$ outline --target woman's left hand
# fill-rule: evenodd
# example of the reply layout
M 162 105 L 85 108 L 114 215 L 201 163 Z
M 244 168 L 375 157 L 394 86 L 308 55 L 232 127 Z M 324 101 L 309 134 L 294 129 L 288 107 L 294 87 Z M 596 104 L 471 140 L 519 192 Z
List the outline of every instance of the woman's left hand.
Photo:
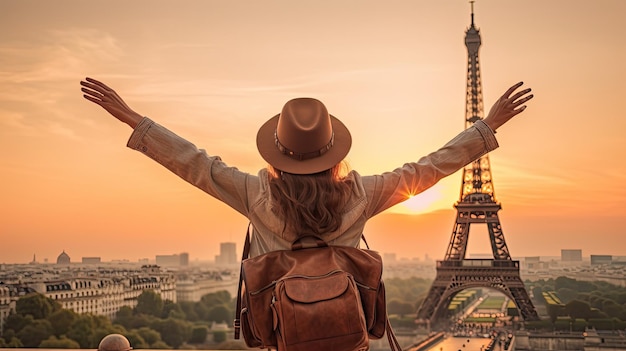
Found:
M 483 121 L 494 131 L 515 116 L 522 112 L 526 109 L 526 102 L 533 98 L 532 94 L 528 95 L 531 91 L 530 87 L 513 94 L 517 89 L 523 85 L 523 82 L 519 82 L 508 89 L 494 104 L 490 110 L 488 116 Z
M 82 87 L 81 90 L 84 94 L 83 97 L 92 102 L 99 105 L 112 115 L 122 122 L 126 123 L 134 129 L 139 122 L 144 118 L 141 115 L 132 110 L 116 92 L 105 84 L 92 78 L 87 77 L 85 80 L 80 82 Z

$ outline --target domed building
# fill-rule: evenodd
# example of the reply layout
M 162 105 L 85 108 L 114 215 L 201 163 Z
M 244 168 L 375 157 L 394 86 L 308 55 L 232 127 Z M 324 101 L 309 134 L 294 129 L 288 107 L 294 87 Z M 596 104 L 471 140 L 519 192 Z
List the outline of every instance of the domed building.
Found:
M 69 265 L 71 262 L 69 255 L 63 251 L 57 258 L 56 264 L 62 264 Z

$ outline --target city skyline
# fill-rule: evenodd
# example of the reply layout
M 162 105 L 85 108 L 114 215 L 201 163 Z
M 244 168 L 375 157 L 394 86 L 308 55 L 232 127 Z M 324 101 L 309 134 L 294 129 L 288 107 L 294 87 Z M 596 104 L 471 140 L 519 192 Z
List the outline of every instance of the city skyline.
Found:
M 189 185 L 145 157 L 124 147 L 132 131 L 83 99 L 77 82 L 89 75 L 114 87 L 129 105 L 234 166 L 253 174 L 265 166 L 254 143 L 258 126 L 279 111 L 285 101 L 296 96 L 317 96 L 353 133 L 353 146 L 347 160 L 361 175 L 385 172 L 437 149 L 463 128 L 467 52 L 462 39 L 471 19 L 468 1 L 349 1 L 337 3 L 190 1 L 181 6 L 165 0 L 124 3 L 123 11 L 93 13 L 93 5 L 76 0 L 46 2 L 7 0 L 0 3 L 0 150 L 3 201 L 0 210 L 0 262 L 25 263 L 36 257 L 54 259 L 63 250 L 89 256 L 136 260 L 156 253 L 189 252 L 190 257 L 209 260 L 219 252 L 219 242 L 243 243 L 248 222 L 243 216 Z M 626 2 L 620 0 L 527 2 L 479 0 L 474 3 L 475 23 L 483 38 L 480 53 L 485 111 L 507 87 L 522 79 L 536 94 L 525 113 L 497 131 L 501 147 L 490 154 L 496 196 L 503 208 L 499 215 L 511 257 L 558 256 L 561 248 L 583 248 L 583 254 L 622 255 L 626 240 L 619 229 L 626 214 L 626 165 L 626 139 L 621 135 L 626 126 L 621 106 L 626 90 L 626 47 L 622 23 Z M 450 238 L 461 182 L 460 171 L 418 196 L 373 218 L 365 229 L 368 242 L 376 251 L 397 253 L 399 257 L 442 257 Z M 490 252 L 487 235 L 473 229 L 469 252 Z
M 102 264 L 123 262 L 128 263 L 159 263 L 159 259 L 167 260 L 172 259 L 179 259 L 179 256 L 184 255 L 188 256 L 188 252 L 168 253 L 152 254 L 145 257 L 135 259 L 125 258 L 105 259 L 101 256 L 88 256 L 74 255 L 63 250 L 55 257 L 39 257 L 34 253 L 30 262 L 0 262 L 0 264 L 20 264 L 29 263 L 58 264 L 58 260 L 60 256 L 65 256 L 69 260 L 71 264 Z M 512 259 L 517 260 L 522 260 L 529 259 L 533 260 L 537 257 L 544 260 L 572 260 L 569 256 L 573 255 L 578 256 L 583 261 L 588 260 L 593 256 L 605 256 L 601 253 L 585 253 L 583 249 L 577 248 L 561 248 L 558 255 L 538 256 L 539 255 L 523 256 L 513 256 Z M 415 256 L 409 257 L 403 256 L 399 256 L 394 252 L 381 252 L 386 260 L 391 260 L 395 262 L 400 262 L 405 260 L 426 262 L 436 260 L 440 260 L 444 257 L 431 256 L 427 254 L 423 256 Z M 223 244 L 227 244 L 232 248 L 220 253 L 228 255 L 229 259 L 221 263 L 226 263 L 231 264 L 240 262 L 241 254 L 240 250 L 235 243 L 220 243 L 221 250 Z M 186 258 L 187 262 L 206 263 L 214 263 L 219 264 L 222 258 L 219 254 L 212 258 L 204 258 L 204 259 L 189 257 Z M 471 259 L 479 259 L 492 258 L 491 252 L 474 252 L 468 254 L 466 258 Z M 626 252 L 619 255 L 607 255 L 617 261 L 626 261 Z M 176 265 L 185 265 L 181 263 Z

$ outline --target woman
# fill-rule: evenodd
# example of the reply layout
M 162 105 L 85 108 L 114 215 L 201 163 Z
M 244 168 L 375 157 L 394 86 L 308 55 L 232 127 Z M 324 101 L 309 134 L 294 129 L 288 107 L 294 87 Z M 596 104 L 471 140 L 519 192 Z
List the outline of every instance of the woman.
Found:
M 354 170 L 342 175 L 343 160 L 351 146 L 350 132 L 340 120 L 329 114 L 322 102 L 309 98 L 299 98 L 288 101 L 280 113 L 263 124 L 257 133 L 257 149 L 270 166 L 253 175 L 228 166 L 217 156 L 210 156 L 189 142 L 131 109 L 116 92 L 103 83 L 87 77 L 81 84 L 84 98 L 98 105 L 134 129 L 127 146 L 145 154 L 185 180 L 238 211 L 249 219 L 253 227 L 250 248 L 250 257 L 276 250 L 289 249 L 292 242 L 302 235 L 313 234 L 320 236 L 331 245 L 358 246 L 366 221 L 375 215 L 434 185 L 439 180 L 498 147 L 494 134 L 496 129 L 527 108 L 524 104 L 533 97 L 529 88 L 516 92 L 524 83 L 513 84 L 494 104 L 487 117 L 459 134 L 440 149 L 420 159 L 379 175 L 362 176 Z

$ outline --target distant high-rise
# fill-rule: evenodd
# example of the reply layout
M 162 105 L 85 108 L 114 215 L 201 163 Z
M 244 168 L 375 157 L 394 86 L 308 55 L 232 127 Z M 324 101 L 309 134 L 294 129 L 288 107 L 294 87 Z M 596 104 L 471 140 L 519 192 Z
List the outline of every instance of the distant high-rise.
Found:
M 180 265 L 183 266 L 188 266 L 189 264 L 189 254 L 185 252 L 180 254 Z
M 155 258 L 156 265 L 161 266 L 176 266 L 180 265 L 180 259 L 178 255 L 176 254 L 173 254 L 169 255 L 156 255 Z
M 613 256 L 611 255 L 591 255 L 590 257 L 590 261 L 591 265 L 604 265 L 611 264 L 613 261 Z
M 82 257 L 82 264 L 100 264 L 101 262 L 101 258 L 99 257 Z
M 162 266 L 189 266 L 189 253 L 179 253 L 181 254 L 161 255 L 156 255 L 155 260 L 156 264 Z M 142 262 L 142 260 L 139 261 Z
M 561 261 L 566 262 L 582 262 L 582 250 L 580 249 L 562 249 L 561 252 Z
M 231 242 L 227 242 L 225 243 L 220 243 L 220 254 L 215 256 L 215 263 L 218 264 L 228 264 L 226 265 L 235 264 L 238 262 L 236 252 L 236 244 Z

